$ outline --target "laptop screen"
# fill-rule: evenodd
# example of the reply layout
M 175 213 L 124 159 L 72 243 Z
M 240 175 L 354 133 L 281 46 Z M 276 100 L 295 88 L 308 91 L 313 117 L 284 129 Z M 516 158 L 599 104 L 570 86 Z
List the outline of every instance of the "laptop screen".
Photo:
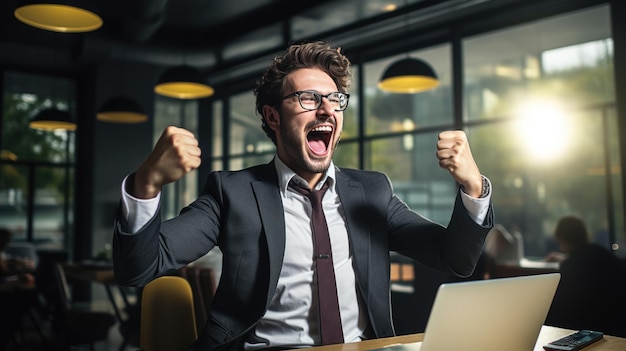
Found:
M 548 312 L 560 278 L 559 273 L 537 275 L 443 284 L 439 288 L 426 326 L 423 342 L 395 346 L 384 349 L 391 351 L 448 351 L 452 350 L 475 351 L 532 351 L 535 345 L 540 331 Z

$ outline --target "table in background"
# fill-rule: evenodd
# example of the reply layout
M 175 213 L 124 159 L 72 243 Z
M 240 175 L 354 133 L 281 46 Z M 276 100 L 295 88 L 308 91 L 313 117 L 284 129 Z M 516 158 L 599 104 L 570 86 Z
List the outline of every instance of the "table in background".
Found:
M 112 286 L 116 286 L 115 278 L 112 265 L 108 264 L 78 263 L 68 263 L 63 265 L 64 270 L 67 278 L 71 280 L 78 280 L 88 282 L 93 282 L 101 284 L 105 287 L 106 292 L 113 306 L 117 318 L 119 322 L 125 321 L 121 314 L 120 309 L 113 294 Z M 124 290 L 120 288 L 120 293 L 124 301 L 125 307 L 129 307 L 130 303 Z
M 501 262 L 495 263 L 494 271 L 490 273 L 492 278 L 500 278 L 522 276 L 559 272 L 559 264 L 555 262 L 548 262 L 537 259 L 528 259 L 524 258 L 514 262 Z
M 63 266 L 67 279 L 98 283 L 103 285 L 114 310 L 115 315 L 120 325 L 120 331 L 124 340 L 119 350 L 123 350 L 127 344 L 138 344 L 138 316 L 131 316 L 131 312 L 137 311 L 129 300 L 128 296 L 123 288 L 116 283 L 112 264 L 108 262 L 89 261 L 80 263 L 66 263 Z M 113 292 L 113 287 L 117 287 L 123 301 L 123 306 L 119 306 Z M 128 313 L 126 318 L 121 312 L 122 307 Z
M 407 335 L 363 341 L 362 342 L 350 343 L 315 347 L 306 349 L 312 351 L 357 351 L 372 350 L 387 347 L 394 345 L 421 342 L 424 335 L 421 333 L 417 334 Z M 622 351 L 626 350 L 626 338 L 617 337 L 605 335 L 603 339 L 588 346 L 582 351 Z M 552 341 L 574 332 L 573 330 L 547 326 L 543 326 L 533 351 L 545 351 L 542 346 Z

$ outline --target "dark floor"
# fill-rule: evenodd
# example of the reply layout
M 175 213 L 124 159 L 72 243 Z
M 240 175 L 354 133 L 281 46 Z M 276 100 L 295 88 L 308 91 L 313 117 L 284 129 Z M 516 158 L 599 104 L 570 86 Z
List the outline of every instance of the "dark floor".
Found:
M 25 351 L 54 350 L 55 348 L 50 345 L 51 336 L 46 330 L 44 336 L 48 343 L 44 342 L 35 330 L 29 329 L 22 334 L 17 336 L 16 342 L 10 344 L 4 351 Z M 117 324 L 110 329 L 108 340 L 95 343 L 93 351 L 133 351 L 138 350 L 138 346 L 128 345 L 122 350 L 120 350 L 122 343 L 122 338 Z M 91 350 L 90 346 L 87 345 L 83 346 L 74 346 L 69 350 L 73 351 Z
M 20 336 L 18 341 L 9 345 L 4 351 L 34 351 L 47 350 L 45 351 L 55 349 L 48 344 L 43 343 L 40 337 L 33 331 L 28 331 L 22 336 Z M 122 344 L 122 339 L 115 325 L 110 332 L 108 340 L 95 343 L 93 351 L 122 351 L 120 348 Z M 83 346 L 74 346 L 69 350 L 74 351 L 91 350 L 87 344 Z M 132 346 L 126 346 L 123 351 L 127 351 L 138 350 L 138 347 Z
M 52 343 L 54 337 L 47 322 L 37 319 L 40 329 L 43 334 L 43 339 L 31 319 L 27 317 L 23 322 L 23 332 L 17 334 L 14 342 L 10 343 L 5 349 L 0 351 L 21 351 L 58 350 Z M 98 342 L 94 344 L 93 350 L 88 345 L 82 346 L 74 346 L 68 351 L 80 351 L 84 350 L 101 351 L 135 351 L 139 349 L 138 345 L 128 345 L 122 349 L 123 339 L 120 333 L 119 323 L 112 326 L 109 332 L 107 340 Z M 90 306 L 91 309 L 113 313 L 113 309 L 108 299 L 101 299 L 93 302 Z

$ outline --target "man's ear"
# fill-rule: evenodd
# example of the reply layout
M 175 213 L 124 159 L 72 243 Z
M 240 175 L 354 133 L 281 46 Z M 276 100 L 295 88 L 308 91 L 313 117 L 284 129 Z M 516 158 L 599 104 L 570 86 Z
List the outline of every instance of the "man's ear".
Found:
M 271 129 L 275 131 L 279 129 L 280 121 L 279 114 L 276 108 L 268 105 L 265 105 L 262 110 L 265 122 Z

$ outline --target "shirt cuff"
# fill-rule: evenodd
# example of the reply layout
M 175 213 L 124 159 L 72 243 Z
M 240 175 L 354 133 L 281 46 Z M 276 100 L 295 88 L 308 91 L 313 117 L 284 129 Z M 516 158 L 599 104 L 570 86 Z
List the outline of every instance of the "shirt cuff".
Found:
M 470 196 L 462 190 L 460 190 L 461 196 L 462 201 L 470 216 L 477 224 L 482 225 L 487 215 L 491 198 L 491 183 L 489 179 L 483 176 L 483 184 L 486 184 L 486 190 L 483 186 L 483 193 L 480 198 L 474 198 Z
M 128 232 L 135 235 L 157 212 L 160 200 L 160 193 L 155 197 L 151 199 L 141 199 L 134 197 L 126 192 L 126 183 L 128 176 L 123 179 L 121 191 L 122 195 L 122 212 L 128 224 Z

